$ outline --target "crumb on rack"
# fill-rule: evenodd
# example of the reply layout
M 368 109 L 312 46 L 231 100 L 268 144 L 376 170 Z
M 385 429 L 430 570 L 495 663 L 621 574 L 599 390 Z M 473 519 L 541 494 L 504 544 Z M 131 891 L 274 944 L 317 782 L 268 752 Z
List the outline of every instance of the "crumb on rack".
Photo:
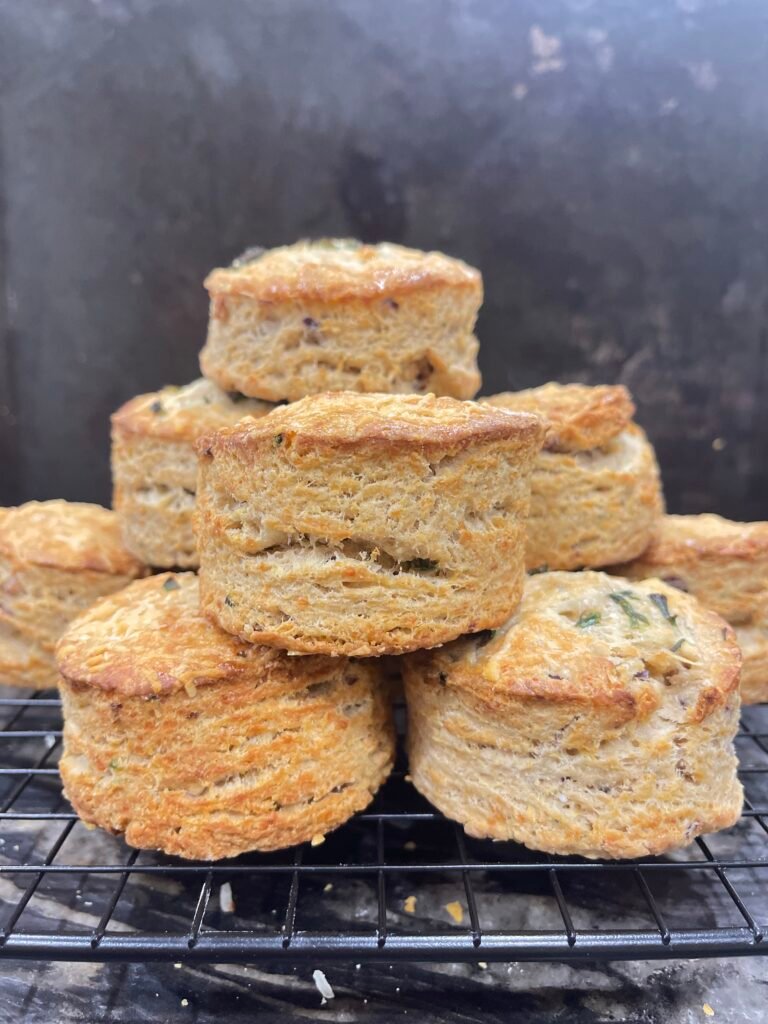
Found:
M 409 840 L 404 843 L 404 849 L 408 851 L 412 851 L 416 849 L 416 844 L 413 840 Z
M 411 914 L 415 913 L 417 899 L 415 895 L 411 895 L 406 897 L 404 901 L 403 906 L 405 912 Z
M 464 910 L 462 904 L 458 901 L 453 901 L 445 905 L 446 910 L 456 924 L 461 924 L 464 917 Z
M 311 846 L 315 847 L 320 845 L 325 842 L 325 836 L 322 834 L 317 834 L 312 837 L 311 842 Z
M 323 890 L 325 893 L 330 892 L 334 889 L 333 883 L 329 882 L 324 886 Z
M 235 904 L 232 892 L 231 883 L 226 882 L 221 885 L 219 896 L 219 901 L 222 912 L 227 913 L 234 913 L 235 909 Z
M 328 1000 L 335 998 L 335 994 L 323 971 L 315 968 L 312 975 L 313 980 L 317 988 L 323 999 Z

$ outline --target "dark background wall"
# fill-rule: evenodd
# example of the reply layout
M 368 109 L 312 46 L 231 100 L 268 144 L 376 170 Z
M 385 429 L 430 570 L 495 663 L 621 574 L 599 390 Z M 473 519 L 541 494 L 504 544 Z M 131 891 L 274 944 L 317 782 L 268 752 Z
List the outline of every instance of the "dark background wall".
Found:
M 193 378 L 208 315 L 202 277 L 250 244 L 274 245 L 308 235 L 343 234 L 443 249 L 481 267 L 487 285 L 479 326 L 486 393 L 556 379 L 626 382 L 659 449 L 670 507 L 683 512 L 713 508 L 736 517 L 768 518 L 768 405 L 768 5 L 762 0 L 219 0 L 0 0 L 0 261 L 4 286 L 0 295 L 0 503 L 55 496 L 108 501 L 108 414 L 132 393 Z

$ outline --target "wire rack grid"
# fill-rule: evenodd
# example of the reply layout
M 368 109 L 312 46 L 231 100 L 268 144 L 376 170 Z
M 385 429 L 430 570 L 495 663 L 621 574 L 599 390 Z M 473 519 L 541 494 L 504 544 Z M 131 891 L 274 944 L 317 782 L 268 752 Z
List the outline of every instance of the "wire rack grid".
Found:
M 441 960 L 445 961 L 655 959 L 767 953 L 768 907 L 768 705 L 745 709 L 737 745 L 747 800 L 742 818 L 731 830 L 698 840 L 674 856 L 626 862 L 596 862 L 537 854 L 515 844 L 473 840 L 424 801 L 409 783 L 403 759 L 370 808 L 316 846 L 306 845 L 268 855 L 254 854 L 218 863 L 192 863 L 132 849 L 114 837 L 84 827 L 62 796 L 57 764 L 61 741 L 60 701 L 55 693 L 31 694 L 0 687 L 0 953 L 1 957 L 71 960 L 198 960 L 228 962 L 261 960 Z

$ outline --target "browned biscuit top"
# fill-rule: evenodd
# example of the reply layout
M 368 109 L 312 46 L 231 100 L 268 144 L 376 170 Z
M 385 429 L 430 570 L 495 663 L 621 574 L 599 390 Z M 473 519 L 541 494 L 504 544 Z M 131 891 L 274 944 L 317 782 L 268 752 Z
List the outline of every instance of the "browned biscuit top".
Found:
M 512 440 L 524 447 L 540 447 L 544 436 L 543 420 L 529 413 L 512 414 L 476 403 L 436 396 L 365 394 L 350 392 L 328 392 L 279 407 L 261 420 L 248 419 L 200 439 L 197 450 L 203 454 L 262 447 L 265 443 L 287 452 L 293 449 L 388 449 L 459 449 L 473 444 L 499 440 Z
M 275 407 L 270 403 L 223 391 L 210 381 L 202 378 L 180 387 L 168 386 L 158 391 L 133 397 L 114 413 L 111 419 L 114 430 L 124 435 L 133 434 L 168 440 L 192 442 L 203 433 L 236 423 L 246 415 L 257 417 L 265 415 Z
M 190 573 L 163 573 L 133 583 L 126 588 L 97 602 L 73 622 L 57 644 L 56 655 L 59 671 L 67 680 L 130 696 L 170 694 L 183 688 L 192 693 L 197 686 L 254 678 L 264 683 L 291 687 L 338 668 L 340 661 L 320 657 L 290 658 L 281 651 L 241 641 L 213 625 L 200 613 L 197 575 Z
M 502 708 L 511 701 L 552 701 L 612 708 L 619 720 L 647 717 L 668 700 L 669 686 L 675 686 L 688 720 L 701 721 L 723 703 L 738 683 L 742 658 L 732 630 L 718 615 L 702 607 L 695 599 L 656 579 L 631 582 L 599 572 L 544 572 L 528 579 L 521 604 L 511 619 L 490 637 L 465 638 L 431 653 L 412 657 L 431 659 L 429 672 L 445 685 L 461 687 L 488 706 Z
M 548 432 L 544 448 L 561 451 L 577 451 L 598 448 L 608 443 L 630 423 L 636 409 L 629 392 L 625 386 L 600 385 L 592 386 L 577 383 L 561 384 L 551 382 L 539 387 L 494 395 L 482 401 L 500 408 L 540 414 L 548 421 Z
M 683 563 L 694 563 L 704 559 L 728 561 L 735 559 L 750 560 L 768 554 L 768 522 L 762 521 L 747 523 L 731 521 L 715 514 L 708 513 L 696 515 L 666 515 L 661 519 L 651 543 L 636 562 L 650 570 Z
M 61 499 L 42 502 L 32 501 L 17 507 L 5 509 L 0 517 L 0 554 L 21 564 L 30 564 L 74 572 L 87 570 L 118 575 L 138 576 L 143 570 L 143 565 L 123 547 L 116 515 L 112 511 L 95 504 L 67 502 Z
M 367 245 L 351 239 L 318 239 L 264 251 L 249 259 L 247 255 L 228 268 L 213 269 L 204 282 L 211 296 L 246 296 L 264 302 L 298 301 L 332 303 L 354 300 L 390 299 L 416 291 L 445 286 L 476 291 L 479 304 L 482 298 L 482 281 L 480 272 L 461 261 L 437 252 L 425 252 L 390 243 Z

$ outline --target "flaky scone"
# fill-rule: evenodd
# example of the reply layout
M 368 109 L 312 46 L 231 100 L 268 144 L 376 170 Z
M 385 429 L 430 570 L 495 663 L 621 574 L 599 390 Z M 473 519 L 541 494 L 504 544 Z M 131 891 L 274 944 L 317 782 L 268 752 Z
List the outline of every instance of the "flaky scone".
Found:
M 0 683 L 39 689 L 56 686 L 57 673 L 53 656 L 54 645 L 70 621 L 100 597 L 121 589 L 145 571 L 141 563 L 126 550 L 121 541 L 117 520 L 113 512 L 96 505 L 53 500 L 0 509 Z
M 223 391 L 210 381 L 200 379 L 181 387 L 167 387 L 157 392 L 136 396 L 112 415 L 112 453 L 113 503 L 126 547 L 144 562 L 157 567 L 196 568 L 198 560 L 192 522 L 195 499 L 197 464 L 194 442 L 202 434 L 238 422 L 244 415 L 261 416 L 272 410 L 270 404 Z
M 636 556 L 647 546 L 664 505 L 655 453 L 643 430 L 631 421 L 635 409 L 627 389 L 622 386 L 594 386 L 550 383 L 537 388 L 492 396 L 484 401 L 499 408 L 540 413 L 548 422 L 547 440 L 538 457 L 531 480 L 531 506 L 528 527 L 527 564 L 530 570 L 544 566 L 553 569 L 600 567 Z
M 328 390 L 400 393 L 433 393 L 461 398 L 473 398 L 481 383 L 476 361 L 478 344 L 472 330 L 482 299 L 481 273 L 461 261 L 436 252 L 424 252 L 388 243 L 367 246 L 350 239 L 320 239 L 269 250 L 251 250 L 229 267 L 212 271 L 205 283 L 211 298 L 208 337 L 199 359 L 203 373 L 223 387 L 272 401 L 291 400 Z
M 595 858 L 628 858 L 660 854 L 689 843 L 695 836 L 731 826 L 739 817 L 743 799 L 732 741 L 738 725 L 740 653 L 730 626 L 695 600 L 656 579 L 634 583 L 601 573 L 550 572 L 530 577 L 517 613 L 496 634 L 463 639 L 432 652 L 415 654 L 404 659 L 409 722 L 409 769 L 416 787 L 445 814 L 461 823 L 472 836 L 514 840 L 536 850 Z
M 694 595 L 732 624 L 744 654 L 742 674 L 742 703 L 752 703 L 768 700 L 768 522 L 734 522 L 714 514 L 666 515 L 659 522 L 650 544 L 638 559 L 611 570 L 633 579 L 656 576 Z
M 447 398 L 332 393 L 308 398 L 200 440 L 197 518 L 202 608 L 220 626 L 244 639 L 308 653 L 360 655 L 396 653 L 440 644 L 459 635 L 499 625 L 516 606 L 521 590 L 530 469 L 545 432 L 539 418 Z
M 191 859 L 219 859 L 250 850 L 273 850 L 322 836 L 366 806 L 391 769 L 395 746 L 388 689 L 380 684 L 378 663 L 316 657 L 293 658 L 272 649 L 242 643 L 200 616 L 197 580 L 193 573 L 163 574 L 135 583 L 120 594 L 101 601 L 72 624 L 57 648 L 64 716 L 64 750 L 60 765 L 66 795 L 83 821 L 123 835 L 129 844 Z

